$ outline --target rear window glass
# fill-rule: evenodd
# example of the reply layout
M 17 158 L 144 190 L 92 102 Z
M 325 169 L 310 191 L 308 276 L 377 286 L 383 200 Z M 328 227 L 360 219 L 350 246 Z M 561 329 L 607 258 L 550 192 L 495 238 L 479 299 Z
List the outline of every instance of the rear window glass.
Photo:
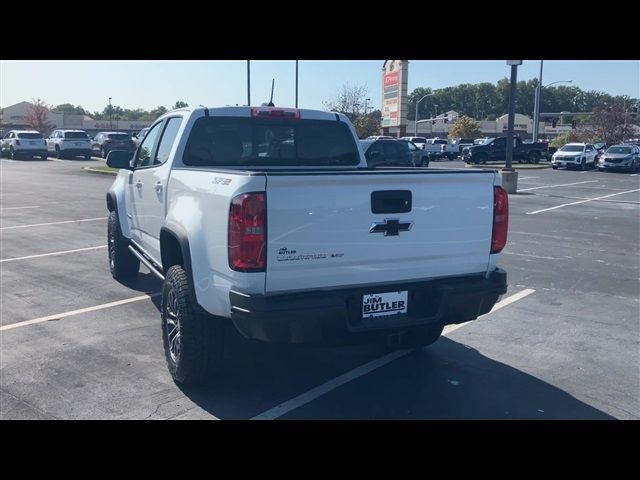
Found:
M 65 138 L 76 139 L 86 139 L 88 138 L 86 133 L 84 132 L 65 132 Z
M 445 140 L 435 140 L 434 139 L 433 144 L 447 144 L 447 141 Z
M 116 134 L 108 134 L 108 138 L 114 140 L 125 140 L 129 139 L 129 136 L 126 134 L 122 133 L 118 133 Z
M 42 139 L 43 137 L 41 134 L 37 133 L 19 133 L 17 134 L 18 138 L 27 139 Z
M 198 119 L 194 125 L 187 143 L 183 160 L 186 165 L 211 166 L 226 165 L 277 166 L 292 166 L 355 165 L 359 163 L 358 151 L 351 132 L 345 123 L 336 121 L 240 118 L 236 117 L 203 117 Z

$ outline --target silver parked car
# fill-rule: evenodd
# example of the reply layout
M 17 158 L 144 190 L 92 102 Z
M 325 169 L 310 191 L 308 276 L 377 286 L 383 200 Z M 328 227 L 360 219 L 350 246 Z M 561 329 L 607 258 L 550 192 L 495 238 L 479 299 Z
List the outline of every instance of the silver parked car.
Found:
M 613 145 L 606 150 L 607 151 L 600 156 L 598 167 L 599 171 L 624 169 L 630 172 L 636 172 L 640 167 L 640 149 L 637 145 L 629 144 L 620 144 L 618 145 Z

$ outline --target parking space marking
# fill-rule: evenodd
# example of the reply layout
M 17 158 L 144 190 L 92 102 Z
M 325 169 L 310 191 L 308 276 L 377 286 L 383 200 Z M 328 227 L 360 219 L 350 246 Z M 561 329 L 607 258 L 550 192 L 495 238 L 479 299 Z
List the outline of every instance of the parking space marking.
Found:
M 0 262 L 1 263 L 14 261 L 31 259 L 44 257 L 60 255 L 71 253 L 94 250 L 99 249 L 106 248 L 108 245 L 102 245 L 100 246 L 89 247 L 63 251 L 53 252 L 49 253 L 33 255 L 13 258 L 1 259 Z
M 519 256 L 537 258 L 541 259 L 558 260 L 568 260 L 565 258 L 551 257 L 545 256 L 541 256 L 530 254 L 526 254 L 511 252 L 507 252 L 503 251 L 502 254 Z
M 537 176 L 531 176 L 529 177 L 521 177 L 520 180 L 525 180 L 539 178 L 541 177 Z
M 489 314 L 494 312 L 520 300 L 534 293 L 536 289 L 525 289 L 521 291 L 502 300 L 494 305 L 493 309 L 489 313 Z M 474 320 L 464 323 L 446 326 L 443 331 L 443 335 L 446 335 L 474 321 Z
M 0 332 L 26 326 L 64 318 L 80 314 L 113 307 L 126 304 L 148 299 L 161 295 L 161 293 L 157 293 L 144 295 L 99 305 L 48 316 L 1 326 L 0 327 Z
M 545 185 L 534 187 L 527 188 L 523 189 L 518 189 L 519 193 L 521 191 L 527 191 L 540 189 L 547 188 L 551 188 L 575 185 L 589 183 L 596 183 L 600 180 L 593 180 L 591 181 L 584 181 L 565 184 L 549 185 Z
M 356 379 L 396 360 L 414 351 L 413 349 L 403 349 L 388 354 L 371 361 L 307 391 L 264 412 L 251 418 L 251 420 L 273 420 L 314 400 L 349 382 Z M 521 299 L 536 291 L 532 289 L 525 289 L 497 303 L 490 313 L 496 311 Z M 444 329 L 444 335 L 471 322 L 467 322 L 459 325 L 452 325 L 450 330 Z
M 84 219 L 76 220 L 71 220 L 65 221 L 44 223 L 23 225 L 0 227 L 0 230 L 4 230 L 25 228 L 34 227 L 54 225 L 63 224 L 74 223 L 96 221 L 101 220 L 105 220 L 109 217 L 99 217 L 97 218 Z
M 6 207 L 0 208 L 0 211 L 9 210 L 27 209 L 40 208 L 40 206 L 33 205 L 35 206 L 30 206 L 12 207 Z
M 640 191 L 640 189 L 635 189 L 633 190 L 625 191 L 599 197 L 592 198 L 575 202 L 567 203 L 544 209 L 538 210 L 531 212 L 526 212 L 527 215 L 531 215 L 553 210 L 565 207 L 584 203 L 592 201 L 599 200 L 619 195 L 636 192 Z

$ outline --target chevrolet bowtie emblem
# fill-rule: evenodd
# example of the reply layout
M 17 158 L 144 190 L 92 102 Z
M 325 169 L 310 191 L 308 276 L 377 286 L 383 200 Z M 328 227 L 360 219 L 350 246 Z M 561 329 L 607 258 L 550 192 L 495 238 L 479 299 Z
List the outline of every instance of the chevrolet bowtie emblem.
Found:
M 377 222 L 372 224 L 370 228 L 369 233 L 384 233 L 385 236 L 398 236 L 400 231 L 409 231 L 413 225 L 413 221 L 401 221 L 398 219 L 385 219 L 385 222 Z

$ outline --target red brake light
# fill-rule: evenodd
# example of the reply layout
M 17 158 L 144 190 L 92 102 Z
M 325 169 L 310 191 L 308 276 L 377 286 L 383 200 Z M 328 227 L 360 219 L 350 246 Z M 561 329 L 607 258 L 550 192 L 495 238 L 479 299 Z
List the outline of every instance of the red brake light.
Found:
M 239 195 L 232 199 L 229 216 L 228 248 L 229 264 L 230 268 L 237 271 L 250 272 L 264 271 L 266 264 L 266 201 L 264 193 L 248 193 Z
M 493 222 L 493 227 L 491 249 L 491 253 L 499 253 L 505 247 L 507 239 L 508 223 L 509 212 L 508 205 L 508 192 L 501 187 L 494 187 L 494 199 Z
M 300 119 L 300 114 L 299 110 L 295 109 L 277 109 L 266 107 L 268 108 L 252 108 L 251 113 L 252 118 L 260 118 L 283 119 L 292 119 L 296 120 Z

